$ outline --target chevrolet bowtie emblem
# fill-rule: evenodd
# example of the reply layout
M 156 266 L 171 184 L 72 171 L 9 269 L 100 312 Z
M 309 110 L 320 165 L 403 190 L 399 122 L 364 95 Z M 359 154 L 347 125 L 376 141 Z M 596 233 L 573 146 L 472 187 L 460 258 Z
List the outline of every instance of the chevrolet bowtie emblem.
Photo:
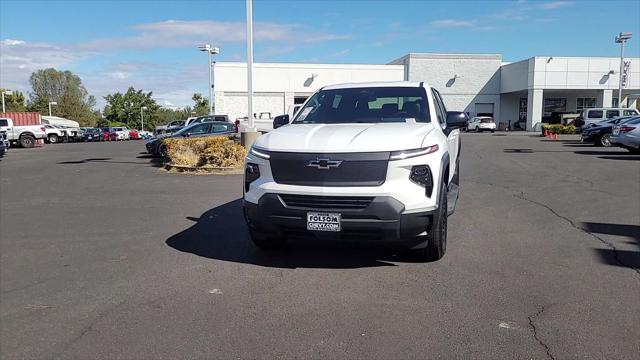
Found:
M 336 168 L 340 166 L 342 162 L 342 160 L 332 160 L 328 158 L 317 158 L 317 159 L 309 161 L 306 166 L 309 167 L 313 167 L 319 169 L 327 170 L 331 168 Z

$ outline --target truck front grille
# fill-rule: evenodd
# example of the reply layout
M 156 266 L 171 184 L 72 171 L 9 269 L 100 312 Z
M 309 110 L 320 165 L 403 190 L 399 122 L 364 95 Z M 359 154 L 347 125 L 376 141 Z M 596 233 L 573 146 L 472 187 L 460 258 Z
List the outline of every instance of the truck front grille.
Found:
M 279 196 L 282 202 L 288 207 L 293 207 L 313 209 L 324 209 L 347 210 L 356 210 L 363 209 L 369 206 L 375 197 L 336 196 L 322 196 L 302 195 L 280 194 Z
M 270 152 L 270 164 L 273 177 L 277 183 L 291 185 L 337 187 L 364 186 L 380 186 L 385 182 L 390 152 L 352 153 L 334 153 L 330 154 L 314 153 L 302 153 Z

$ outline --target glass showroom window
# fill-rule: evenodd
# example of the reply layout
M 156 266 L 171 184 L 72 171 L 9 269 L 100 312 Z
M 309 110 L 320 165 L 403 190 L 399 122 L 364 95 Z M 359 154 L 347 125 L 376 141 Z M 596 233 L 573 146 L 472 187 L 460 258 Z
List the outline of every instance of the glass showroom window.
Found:
M 577 98 L 577 107 L 576 105 L 577 112 L 579 112 L 584 109 L 589 108 L 595 108 L 596 106 L 596 98 Z

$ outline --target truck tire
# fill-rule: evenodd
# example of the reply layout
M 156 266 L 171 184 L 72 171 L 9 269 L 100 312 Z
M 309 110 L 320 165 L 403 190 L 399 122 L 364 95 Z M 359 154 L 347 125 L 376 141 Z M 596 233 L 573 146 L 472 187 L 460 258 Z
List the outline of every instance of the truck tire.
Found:
M 286 244 L 286 240 L 281 238 L 277 238 L 269 237 L 263 234 L 258 233 L 254 230 L 250 230 L 250 236 L 252 241 L 256 246 L 262 250 L 273 250 L 283 248 Z
M 447 187 L 446 183 L 443 179 L 439 196 L 438 209 L 429 233 L 427 236 L 427 246 L 417 250 L 419 257 L 423 260 L 431 262 L 432 261 L 436 261 L 442 258 L 446 252 L 447 232 Z
M 49 143 L 54 144 L 59 142 L 59 138 L 58 135 L 54 134 L 50 134 L 48 138 Z
M 26 148 L 33 148 L 35 145 L 35 140 L 34 136 L 27 134 L 25 135 L 20 136 L 19 142 L 21 147 Z

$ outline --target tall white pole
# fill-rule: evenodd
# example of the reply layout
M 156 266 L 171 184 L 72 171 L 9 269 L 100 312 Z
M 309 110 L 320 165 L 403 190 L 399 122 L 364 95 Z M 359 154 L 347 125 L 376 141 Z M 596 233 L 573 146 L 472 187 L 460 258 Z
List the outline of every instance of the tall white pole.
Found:
M 624 48 L 625 40 L 623 40 L 619 43 L 621 44 L 620 59 L 619 80 L 618 102 L 618 106 L 616 107 L 622 107 L 622 94 L 623 82 L 624 60 Z
M 211 112 L 214 113 L 215 107 L 215 66 L 216 62 L 212 61 L 211 63 L 212 69 L 211 91 L 210 99 L 211 107 Z
M 144 131 L 144 107 L 141 107 L 141 131 Z
M 50 101 L 48 105 L 49 107 L 49 116 L 52 116 L 52 109 L 51 105 L 52 105 Z
M 213 115 L 213 103 L 212 74 L 212 63 L 211 50 L 207 50 L 208 55 L 208 59 L 209 79 L 209 115 Z
M 253 131 L 254 126 L 253 111 L 253 86 L 252 82 L 253 72 L 253 27 L 252 4 L 252 0 L 246 0 L 247 33 L 247 65 L 248 107 L 248 125 L 251 130 L 249 131 Z
M 2 91 L 2 96 L 1 94 L 2 100 L 2 112 L 5 113 L 5 93 L 6 92 Z

